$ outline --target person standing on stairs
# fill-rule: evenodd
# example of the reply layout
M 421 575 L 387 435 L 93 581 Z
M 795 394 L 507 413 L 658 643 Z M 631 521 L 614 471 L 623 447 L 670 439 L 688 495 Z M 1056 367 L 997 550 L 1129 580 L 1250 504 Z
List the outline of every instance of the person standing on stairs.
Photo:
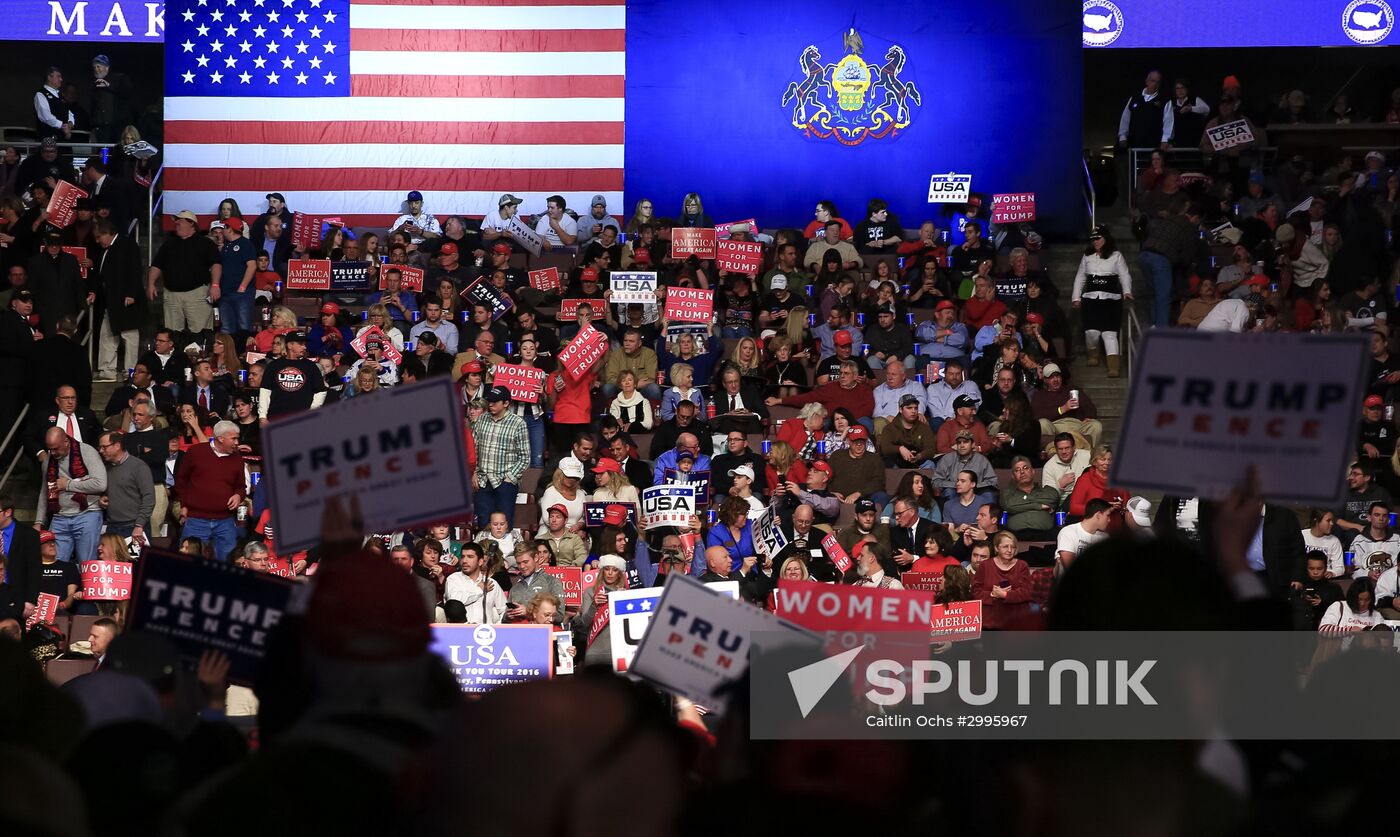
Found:
M 1101 339 L 1109 377 L 1120 377 L 1119 331 L 1123 315 L 1123 301 L 1132 302 L 1132 280 L 1128 267 L 1107 226 L 1100 225 L 1093 228 L 1073 284 L 1072 301 L 1074 308 L 1081 309 L 1088 366 L 1099 366 L 1099 343 Z

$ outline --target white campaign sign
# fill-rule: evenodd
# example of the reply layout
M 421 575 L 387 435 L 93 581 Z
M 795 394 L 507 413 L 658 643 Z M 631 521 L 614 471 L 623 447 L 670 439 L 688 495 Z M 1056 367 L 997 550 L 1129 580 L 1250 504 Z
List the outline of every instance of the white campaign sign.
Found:
M 520 244 L 534 256 L 539 256 L 543 249 L 543 239 L 532 229 L 519 220 L 519 216 L 513 216 L 510 220 L 509 229 L 512 234 L 513 240 Z
M 1257 467 L 1263 498 L 1279 502 L 1325 505 L 1341 498 L 1347 464 L 1354 456 L 1354 445 L 1369 366 L 1367 339 L 1361 335 L 1240 334 L 1157 329 L 1144 334 L 1109 480 L 1112 485 L 1218 501 L 1243 481 L 1250 465 Z
M 611 288 L 609 303 L 614 304 L 627 304 L 636 303 L 656 305 L 657 272 L 628 272 L 614 271 L 610 274 Z
M 692 485 L 664 484 L 643 489 L 641 493 L 643 521 L 643 528 L 647 530 L 669 526 L 688 526 L 692 517 L 696 512 L 696 497 L 697 487 Z
M 610 645 L 614 670 L 621 673 L 629 670 L 634 656 L 645 634 L 662 594 L 662 587 L 651 587 L 613 591 L 608 594 Z M 739 596 L 739 583 L 734 581 L 709 582 L 706 586 L 723 595 L 736 600 Z
M 970 174 L 947 173 L 931 175 L 928 203 L 966 203 L 969 197 L 972 178 Z
M 722 715 L 728 707 L 729 696 L 726 687 L 747 673 L 750 641 L 753 632 L 792 630 L 797 642 L 811 642 L 814 649 L 822 641 L 772 613 L 745 602 L 719 595 L 694 579 L 674 573 L 667 579 L 650 628 L 643 636 L 632 662 L 631 671 L 703 706 L 715 715 Z
M 1207 129 L 1207 133 L 1214 151 L 1220 151 L 1227 148 L 1252 142 L 1254 137 L 1246 119 L 1240 119 Z
M 417 384 L 393 388 L 373 398 L 354 399 L 273 421 L 263 432 L 265 450 L 262 477 L 267 483 L 272 524 L 276 532 L 278 549 L 290 553 L 319 543 L 322 509 L 329 498 L 358 495 L 365 532 L 388 532 L 471 516 L 472 503 L 463 432 L 462 406 L 449 377 L 440 377 Z
M 775 513 L 774 508 L 770 506 L 755 520 L 752 528 L 753 534 L 753 539 L 761 551 L 770 558 L 778 555 L 786 546 L 788 542 L 780 527 L 780 521 Z

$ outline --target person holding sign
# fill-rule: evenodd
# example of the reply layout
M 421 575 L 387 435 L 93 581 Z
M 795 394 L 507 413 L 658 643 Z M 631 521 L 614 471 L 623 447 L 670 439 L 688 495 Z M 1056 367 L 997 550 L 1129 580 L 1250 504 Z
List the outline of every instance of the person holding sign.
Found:
M 1255 168 L 1259 157 L 1259 149 L 1267 147 L 1267 138 L 1263 129 L 1252 121 L 1239 107 L 1238 102 L 1231 98 L 1227 97 L 1221 99 L 1217 108 L 1217 114 L 1206 123 L 1199 141 L 1199 148 L 1206 161 L 1206 171 L 1232 183 L 1236 194 L 1242 193 L 1250 171 Z M 1248 140 L 1218 147 L 1217 142 L 1212 136 L 1213 129 L 1243 121 L 1243 129 L 1251 136 Z
M 711 558 L 711 549 L 719 548 L 727 554 L 730 560 L 728 573 L 745 572 L 757 563 L 757 553 L 751 521 L 749 517 L 750 505 L 747 500 L 732 496 L 726 498 L 721 504 L 717 514 L 718 525 L 712 527 L 706 536 L 706 559 Z M 692 573 L 699 576 L 705 572 L 706 566 L 692 566 Z
M 600 573 L 596 584 L 584 592 L 583 604 L 575 624 L 586 626 L 584 665 L 601 664 L 611 664 L 611 639 L 609 625 L 608 595 L 612 592 L 627 589 L 626 560 L 617 554 L 607 554 L 600 557 L 599 562 Z

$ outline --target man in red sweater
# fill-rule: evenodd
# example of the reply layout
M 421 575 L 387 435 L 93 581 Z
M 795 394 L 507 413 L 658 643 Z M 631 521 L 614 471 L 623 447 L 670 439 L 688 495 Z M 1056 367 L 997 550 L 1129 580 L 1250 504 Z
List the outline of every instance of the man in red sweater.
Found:
M 214 559 L 227 561 L 236 544 L 236 510 L 246 496 L 246 478 L 244 462 L 238 454 L 239 426 L 232 421 L 220 421 L 213 427 L 213 437 L 209 443 L 191 447 L 180 457 L 175 474 L 175 491 L 181 507 L 182 539 L 193 537 L 211 545 Z
M 841 363 L 837 378 L 806 393 L 790 396 L 786 398 L 768 397 L 765 402 L 770 407 L 776 405 L 799 407 L 808 403 L 817 402 L 824 404 L 830 413 L 841 407 L 847 408 L 860 424 L 873 431 L 874 396 L 871 381 L 861 378 L 857 364 L 850 359 Z
M 996 322 L 1007 309 L 1004 303 L 997 298 L 995 282 L 991 278 L 979 276 L 974 280 L 974 294 L 964 303 L 962 322 L 966 325 L 970 335 L 974 335 L 978 329 Z

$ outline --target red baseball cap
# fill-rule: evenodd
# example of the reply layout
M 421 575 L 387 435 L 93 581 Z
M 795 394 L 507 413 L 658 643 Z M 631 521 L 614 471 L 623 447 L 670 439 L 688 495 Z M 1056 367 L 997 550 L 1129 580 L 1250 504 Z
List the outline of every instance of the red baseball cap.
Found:
M 554 513 L 556 510 L 562 515 L 567 518 L 569 514 L 568 508 L 563 504 L 555 504 L 546 509 L 546 514 Z
M 599 462 L 591 469 L 595 473 L 610 472 L 621 473 L 621 467 L 618 461 L 609 457 L 600 457 Z
M 471 360 L 464 363 L 461 368 L 461 374 L 477 373 L 481 373 L 483 370 L 482 364 L 477 360 Z
M 937 303 L 935 307 L 935 311 L 952 309 L 956 309 L 955 303 L 950 300 L 944 299 Z
M 1044 323 L 1044 318 L 1041 314 L 1032 311 L 1027 314 L 1026 321 L 1027 323 L 1042 324 Z
M 506 243 L 501 242 L 494 245 L 492 249 L 494 253 L 503 254 L 508 255 L 512 253 L 512 248 Z
M 598 281 L 598 270 L 592 266 L 588 266 L 582 271 L 580 277 L 580 282 L 586 282 L 590 281 L 594 282 Z
M 242 219 L 236 216 L 232 216 L 229 218 L 224 220 L 223 223 L 225 227 L 240 232 L 243 230 L 244 226 Z
M 856 424 L 850 427 L 847 433 L 847 441 L 864 440 L 868 440 L 869 436 L 868 432 L 864 426 Z
M 1364 401 L 1364 407 L 1369 408 L 1376 407 L 1380 407 L 1384 405 L 1384 399 L 1378 395 L 1369 395 Z
M 456 244 L 452 242 L 446 242 L 440 249 L 440 255 L 455 255 L 459 252 Z
M 39 540 L 40 544 L 48 543 L 56 541 L 56 537 L 53 532 L 46 530 L 41 530 L 39 534 Z
M 833 475 L 833 470 L 829 463 L 823 460 L 820 460 L 813 463 L 810 467 L 811 470 L 819 470 L 825 473 L 829 476 Z
M 619 526 L 625 522 L 627 515 L 626 507 L 619 504 L 610 504 L 605 508 L 604 521 L 604 525 Z
M 833 343 L 836 345 L 850 345 L 853 343 L 853 339 L 850 333 L 844 330 L 837 332 L 833 337 Z
M 338 315 L 342 312 L 340 306 L 334 302 L 326 302 L 321 306 L 320 311 L 321 314 L 334 314 Z

